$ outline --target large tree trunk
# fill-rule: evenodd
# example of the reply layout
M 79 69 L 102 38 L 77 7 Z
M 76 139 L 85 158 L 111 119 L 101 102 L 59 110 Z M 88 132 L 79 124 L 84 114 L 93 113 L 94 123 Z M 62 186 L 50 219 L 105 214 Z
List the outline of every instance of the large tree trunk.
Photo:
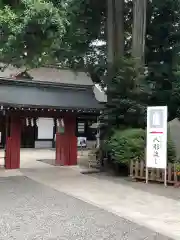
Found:
M 133 13 L 133 31 L 132 38 L 133 36 L 132 49 L 132 56 L 137 60 L 140 65 L 144 62 L 145 41 L 146 33 L 146 16 L 147 4 L 147 0 L 134 0 Z
M 107 0 L 107 36 L 108 50 L 108 54 L 107 58 L 108 62 L 111 66 L 114 64 L 115 60 L 117 60 L 124 55 L 124 0 Z
M 108 67 L 113 65 L 114 61 L 115 45 L 114 46 L 115 39 L 114 41 L 115 36 L 114 33 L 115 29 L 114 14 L 114 0 L 107 0 L 107 57 Z
M 115 24 L 115 30 L 114 28 L 115 34 L 115 59 L 117 59 L 117 60 L 124 55 L 124 0 L 115 0 L 114 8 L 114 12 L 115 20 L 114 18 Z

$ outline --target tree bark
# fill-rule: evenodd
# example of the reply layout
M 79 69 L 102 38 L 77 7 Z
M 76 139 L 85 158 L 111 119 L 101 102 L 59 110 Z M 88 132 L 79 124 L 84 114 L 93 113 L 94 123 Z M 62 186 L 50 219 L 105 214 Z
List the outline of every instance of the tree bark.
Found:
M 115 48 L 114 41 L 115 43 L 114 34 L 115 30 L 114 19 L 114 0 L 107 0 L 107 59 L 108 65 L 113 65 L 114 61 L 114 56 Z
M 123 56 L 124 54 L 124 0 L 107 0 L 107 33 L 108 53 L 108 63 L 109 63 L 113 64 L 115 60 Z
M 132 56 L 137 60 L 140 65 L 144 63 L 145 47 L 146 29 L 146 16 L 147 4 L 147 0 L 134 0 L 133 13 L 133 31 L 132 35 L 133 39 L 132 44 Z
M 124 55 L 124 0 L 115 0 L 114 9 L 114 13 L 115 19 L 114 17 L 115 26 L 114 31 L 115 39 L 115 59 L 117 59 L 117 60 Z
M 108 72 L 108 79 L 111 79 L 113 70 L 114 63 L 121 57 L 124 55 L 124 0 L 107 0 L 107 52 Z

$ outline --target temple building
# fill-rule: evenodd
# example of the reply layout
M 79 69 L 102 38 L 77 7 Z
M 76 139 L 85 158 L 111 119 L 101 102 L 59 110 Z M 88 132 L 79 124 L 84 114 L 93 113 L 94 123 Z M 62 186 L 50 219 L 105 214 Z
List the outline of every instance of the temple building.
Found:
M 0 73 L 0 135 L 1 147 L 6 149 L 5 156 L 5 167 L 9 169 L 20 167 L 20 148 L 56 148 L 56 164 L 65 165 L 73 165 L 77 163 L 77 157 L 78 137 L 84 138 L 88 141 L 95 141 L 96 133 L 91 129 L 92 124 L 96 122 L 102 108 L 105 100 L 102 96 L 102 92 L 94 85 L 90 77 L 84 72 L 77 72 L 69 70 L 61 70 L 56 68 L 44 67 L 29 70 L 19 69 L 9 67 Z

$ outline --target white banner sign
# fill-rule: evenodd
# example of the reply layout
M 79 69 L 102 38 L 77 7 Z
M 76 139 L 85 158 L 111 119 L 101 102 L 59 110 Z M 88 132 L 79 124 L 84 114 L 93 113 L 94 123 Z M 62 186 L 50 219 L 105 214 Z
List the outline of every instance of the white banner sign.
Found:
M 168 107 L 165 106 L 161 107 L 148 107 L 147 110 L 147 135 L 146 156 L 146 167 L 151 168 L 158 168 L 165 169 L 167 166 L 167 108 Z
M 51 118 L 39 118 L 38 121 L 38 139 L 53 139 L 53 132 L 54 120 Z

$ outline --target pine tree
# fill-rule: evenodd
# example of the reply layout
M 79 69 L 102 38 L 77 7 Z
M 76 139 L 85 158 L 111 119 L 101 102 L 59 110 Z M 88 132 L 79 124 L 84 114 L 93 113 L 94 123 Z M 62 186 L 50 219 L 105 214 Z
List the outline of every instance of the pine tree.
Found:
M 146 107 L 148 96 L 148 92 L 143 86 L 143 84 L 138 85 L 138 89 L 137 86 L 137 78 L 141 78 L 138 81 L 139 82 L 143 83 L 143 75 L 139 74 L 140 70 L 141 69 L 137 69 L 136 65 L 134 60 L 130 58 L 121 58 L 115 65 L 113 69 L 113 76 L 111 80 L 108 85 L 108 97 L 109 97 L 103 117 L 104 122 L 106 127 L 110 129 L 116 128 L 131 127 L 145 127 L 145 115 Z
M 145 114 L 147 105 L 167 105 L 169 109 L 169 120 L 177 116 L 177 111 L 180 105 L 180 74 L 177 68 L 179 62 L 178 55 L 179 57 L 180 23 L 180 0 L 167 0 L 163 1 L 159 0 L 148 4 L 147 19 L 147 25 L 145 65 L 147 69 L 147 77 L 144 76 L 145 82 L 141 80 L 138 91 L 137 92 L 135 81 L 139 83 L 137 80 L 138 74 L 134 68 L 134 62 L 126 58 L 122 60 L 115 68 L 114 74 L 112 79 L 109 83 L 109 89 L 108 91 L 109 101 L 107 105 L 106 118 L 106 122 L 110 126 L 119 127 L 123 125 L 126 127 L 145 127 Z
M 177 93 L 179 86 L 179 79 L 177 70 L 179 50 L 180 34 L 180 0 L 157 0 L 150 4 L 148 8 L 147 36 L 146 43 L 146 63 L 148 66 L 148 76 L 147 81 L 150 85 L 152 90 L 150 99 L 149 100 L 149 105 L 167 105 L 169 109 L 169 119 L 176 117 L 177 111 L 177 107 L 180 103 L 177 97 Z

